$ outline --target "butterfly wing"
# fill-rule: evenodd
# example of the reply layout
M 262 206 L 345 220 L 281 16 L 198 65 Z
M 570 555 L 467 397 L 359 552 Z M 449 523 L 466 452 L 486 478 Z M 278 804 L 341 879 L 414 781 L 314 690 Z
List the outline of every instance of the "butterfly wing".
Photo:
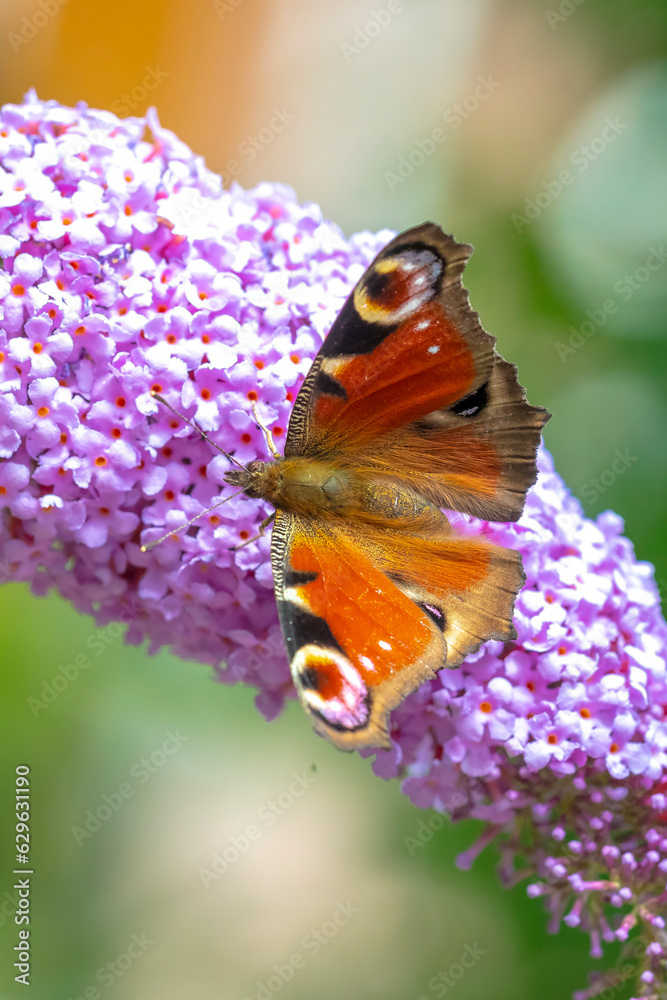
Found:
M 444 515 L 427 535 L 389 531 L 374 525 L 361 532 L 342 521 L 312 520 L 278 511 L 272 537 L 272 565 L 280 619 L 297 691 L 317 731 L 343 750 L 389 746 L 388 715 L 404 697 L 446 664 L 453 667 L 488 638 L 510 639 L 515 636 L 511 623 L 514 597 L 524 578 L 518 553 L 454 536 Z
M 514 368 L 494 350 L 495 339 L 485 332 L 460 280 L 472 248 L 456 241 L 429 222 L 396 237 L 376 257 L 348 299 L 319 352 L 294 404 L 284 455 L 325 456 L 342 452 L 354 466 L 396 476 L 396 482 L 410 483 L 435 504 L 492 520 L 515 520 L 521 515 L 526 491 L 536 478 L 535 454 L 548 412 L 528 404 Z

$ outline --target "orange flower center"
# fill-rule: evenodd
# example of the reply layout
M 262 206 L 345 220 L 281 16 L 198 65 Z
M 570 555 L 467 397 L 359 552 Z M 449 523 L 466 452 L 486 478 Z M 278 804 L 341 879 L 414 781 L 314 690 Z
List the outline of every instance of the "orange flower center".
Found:
M 488 714 L 492 712 L 492 704 L 488 701 L 482 701 L 479 706 L 481 712 Z
M 37 411 L 37 415 L 42 418 L 48 416 L 49 412 L 49 408 L 45 406 L 41 406 Z

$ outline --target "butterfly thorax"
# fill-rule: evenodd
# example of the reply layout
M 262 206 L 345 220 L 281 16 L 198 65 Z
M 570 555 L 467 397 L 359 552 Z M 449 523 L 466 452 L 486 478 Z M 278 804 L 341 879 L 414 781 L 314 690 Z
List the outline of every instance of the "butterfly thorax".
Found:
M 389 526 L 395 529 L 401 527 L 424 528 L 430 525 L 440 525 L 443 517 L 440 510 L 420 495 L 368 470 L 364 470 L 330 460 L 298 456 L 267 461 L 252 461 L 245 469 L 231 470 L 224 477 L 228 484 L 240 487 L 249 498 L 264 500 L 276 507 L 290 513 L 307 517 L 342 518 Z

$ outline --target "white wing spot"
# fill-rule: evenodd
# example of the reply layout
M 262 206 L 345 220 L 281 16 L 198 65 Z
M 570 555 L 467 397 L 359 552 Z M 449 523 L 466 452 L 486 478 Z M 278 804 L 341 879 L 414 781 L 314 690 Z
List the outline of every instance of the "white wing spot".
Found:
M 383 640 L 379 640 L 378 645 L 383 649 L 387 651 L 391 651 L 392 647 L 389 643 Z
M 371 670 L 375 670 L 375 665 L 371 659 L 365 655 L 361 655 L 359 658 L 360 663 L 367 669 Z
M 427 350 L 429 354 L 435 354 L 439 352 L 440 348 L 438 345 L 431 345 Z

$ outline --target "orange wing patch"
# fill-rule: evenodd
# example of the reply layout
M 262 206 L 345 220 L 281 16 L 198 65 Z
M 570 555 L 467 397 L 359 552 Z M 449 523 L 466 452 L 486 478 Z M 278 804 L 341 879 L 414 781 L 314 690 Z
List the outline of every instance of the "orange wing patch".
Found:
M 370 440 L 413 421 L 422 415 L 451 405 L 472 391 L 479 374 L 469 347 L 437 304 L 429 303 L 385 337 L 372 352 L 349 358 L 330 358 L 323 361 L 322 370 L 344 389 L 344 396 L 320 395 L 316 400 L 314 414 L 316 424 L 326 428 L 326 438 L 330 441 L 343 439 L 346 447 Z
M 393 676 L 407 662 L 424 654 L 431 640 L 431 630 L 426 615 L 397 588 L 391 585 L 384 574 L 369 562 L 358 546 L 352 546 L 338 536 L 333 547 L 323 533 L 316 542 L 311 534 L 306 540 L 296 536 L 290 552 L 291 567 L 298 574 L 312 575 L 313 579 L 299 586 L 285 589 L 285 596 L 303 607 L 312 615 L 324 619 L 340 647 L 345 650 L 367 686 L 373 687 Z

